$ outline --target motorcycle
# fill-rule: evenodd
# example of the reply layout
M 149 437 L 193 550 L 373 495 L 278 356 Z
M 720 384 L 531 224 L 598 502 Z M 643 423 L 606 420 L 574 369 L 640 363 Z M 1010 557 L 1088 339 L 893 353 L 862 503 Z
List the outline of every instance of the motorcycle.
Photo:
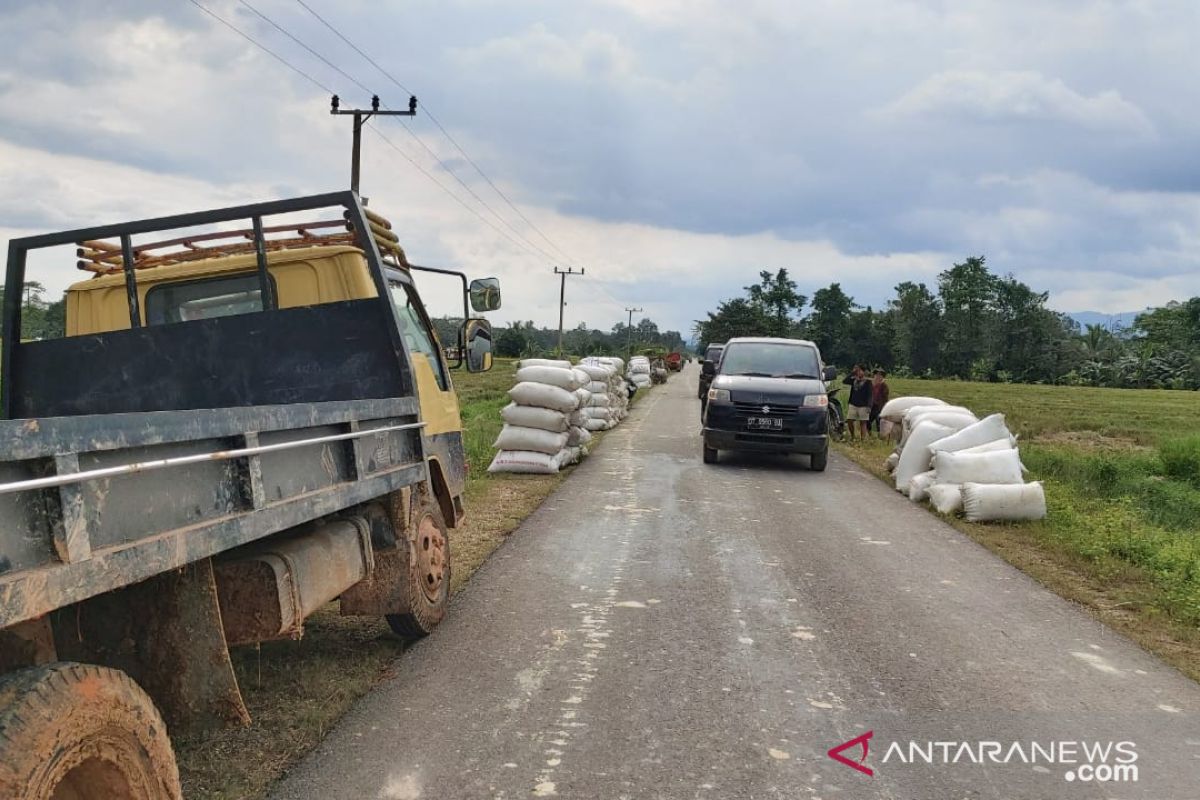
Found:
M 836 441 L 841 441 L 845 436 L 846 423 L 840 401 L 836 398 L 841 386 L 827 386 L 828 403 L 827 407 L 829 436 Z

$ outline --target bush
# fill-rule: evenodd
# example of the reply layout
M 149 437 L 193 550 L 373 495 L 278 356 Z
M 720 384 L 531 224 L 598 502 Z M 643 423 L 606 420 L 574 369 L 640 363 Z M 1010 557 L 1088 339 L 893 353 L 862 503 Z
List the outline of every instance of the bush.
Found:
M 1186 437 L 1166 440 L 1159 446 L 1159 452 L 1163 465 L 1165 475 L 1175 480 L 1188 483 L 1200 489 L 1200 434 Z

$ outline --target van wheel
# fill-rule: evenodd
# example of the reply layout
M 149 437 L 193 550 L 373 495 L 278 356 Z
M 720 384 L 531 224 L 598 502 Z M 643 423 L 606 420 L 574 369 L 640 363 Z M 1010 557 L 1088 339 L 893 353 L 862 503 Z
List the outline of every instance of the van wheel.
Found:
M 20 671 L 0 679 L 0 797 L 16 800 L 109 800 L 114 797 L 132 800 L 181 800 L 181 791 L 176 761 L 163 720 L 150 698 L 129 676 L 120 671 L 96 666 L 62 662 Z
M 810 469 L 813 471 L 823 471 L 826 469 L 829 452 L 828 445 L 820 451 L 810 455 Z
M 708 464 L 716 464 L 718 461 L 718 450 L 710 447 L 704 443 L 702 456 L 703 458 L 703 463 Z
M 414 497 L 408 523 L 404 528 L 404 540 L 396 544 L 407 549 L 406 568 L 403 576 L 408 612 L 400 614 L 387 615 L 387 620 L 394 633 L 407 640 L 415 640 L 429 635 L 445 616 L 449 597 L 450 561 L 448 530 L 438 505 L 428 490 L 421 490 Z

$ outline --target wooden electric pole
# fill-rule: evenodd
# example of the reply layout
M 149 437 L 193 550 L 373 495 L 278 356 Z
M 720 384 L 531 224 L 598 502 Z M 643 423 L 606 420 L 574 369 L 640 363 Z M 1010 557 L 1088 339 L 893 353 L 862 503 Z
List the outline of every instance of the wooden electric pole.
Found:
M 627 358 L 633 356 L 632 345 L 632 315 L 636 312 L 640 313 L 644 310 L 640 308 L 626 308 L 625 311 L 627 311 L 629 315 L 629 320 L 627 328 Z
M 585 269 L 583 268 L 577 273 L 571 267 L 564 271 L 555 266 L 554 274 L 561 276 L 560 297 L 560 309 L 558 333 L 558 351 L 560 358 L 563 353 L 565 290 L 565 280 L 568 275 L 585 275 Z
M 380 110 L 380 100 L 377 95 L 373 96 L 370 110 L 358 109 L 349 109 L 343 110 L 339 108 L 340 100 L 338 95 L 333 95 L 331 102 L 331 115 L 353 115 L 353 131 L 351 181 L 351 189 L 355 194 L 359 194 L 360 176 L 361 132 L 363 124 L 373 116 L 415 116 L 417 105 L 417 100 L 415 96 L 410 96 L 408 103 L 408 110 L 404 111 L 388 110 Z

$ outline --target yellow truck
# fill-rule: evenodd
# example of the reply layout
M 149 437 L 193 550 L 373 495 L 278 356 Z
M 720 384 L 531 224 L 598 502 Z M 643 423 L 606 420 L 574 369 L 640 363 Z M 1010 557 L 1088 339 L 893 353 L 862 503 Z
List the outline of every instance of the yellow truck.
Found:
M 500 307 L 499 282 L 410 264 L 389 221 L 369 211 L 349 191 L 11 240 L 6 285 L 22 286 L 30 253 L 73 246 L 78 266 L 93 275 L 67 290 L 65 338 L 21 342 L 20 293 L 4 298 L 0 438 L 0 796 L 8 800 L 178 799 L 180 786 L 168 733 L 249 720 L 228 655 L 230 646 L 301 636 L 306 616 L 335 600 L 343 614 L 383 616 L 403 638 L 426 636 L 445 615 L 449 581 L 449 529 L 462 524 L 466 465 L 453 368 L 490 369 L 492 332 L 486 320 L 470 316 Z M 424 269 L 462 280 L 464 319 L 452 361 L 434 332 L 413 277 Z

